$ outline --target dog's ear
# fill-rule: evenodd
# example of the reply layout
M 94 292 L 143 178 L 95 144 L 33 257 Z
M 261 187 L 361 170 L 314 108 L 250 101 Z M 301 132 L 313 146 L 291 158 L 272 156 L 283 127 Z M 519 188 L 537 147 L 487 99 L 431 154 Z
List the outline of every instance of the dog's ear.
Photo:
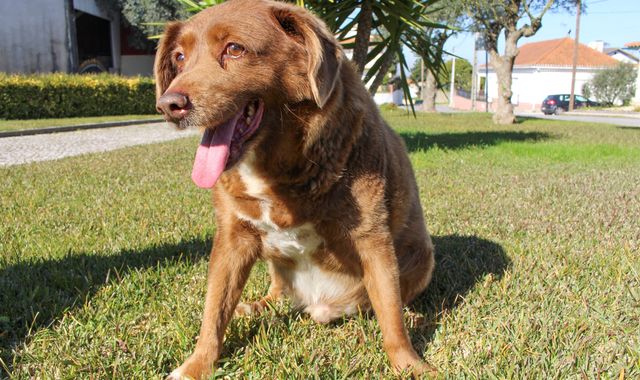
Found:
M 173 64 L 171 55 L 175 47 L 176 40 L 182 27 L 182 23 L 178 22 L 171 22 L 166 25 L 165 30 L 158 44 L 154 65 L 154 72 L 156 83 L 156 94 L 157 98 L 163 94 L 169 86 L 171 82 L 177 75 L 177 70 Z
M 307 72 L 312 96 L 319 108 L 323 108 L 333 91 L 340 74 L 343 57 L 343 51 L 333 36 L 323 24 L 303 9 L 284 4 L 274 7 L 273 14 L 280 28 L 284 31 L 286 35 L 304 46 L 308 57 L 308 63 Z

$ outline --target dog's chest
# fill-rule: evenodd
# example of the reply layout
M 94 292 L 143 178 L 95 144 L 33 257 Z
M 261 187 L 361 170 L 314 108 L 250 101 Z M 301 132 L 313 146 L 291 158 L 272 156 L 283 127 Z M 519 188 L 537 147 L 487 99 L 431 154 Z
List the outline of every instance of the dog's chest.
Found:
M 271 255 L 275 254 L 282 258 L 292 261 L 294 265 L 282 267 L 280 271 L 292 292 L 295 303 L 301 306 L 305 306 L 314 319 L 323 321 L 337 313 L 336 315 L 354 312 L 350 309 L 334 309 L 327 307 L 357 289 L 359 281 L 349 276 L 325 270 L 319 263 L 318 255 L 323 253 L 319 251 L 324 241 L 311 222 L 284 228 L 272 220 L 273 202 L 266 196 L 268 188 L 264 180 L 258 176 L 249 164 L 242 163 L 239 168 L 239 175 L 245 187 L 245 193 L 250 196 L 259 199 L 260 217 L 252 217 L 238 212 L 237 217 L 249 222 L 262 233 L 262 239 L 263 245 L 268 253 L 267 259 L 274 259 Z
M 273 220 L 272 215 L 274 209 L 272 200 L 268 196 L 268 185 L 254 170 L 250 163 L 241 163 L 239 170 L 240 177 L 245 187 L 245 193 L 250 196 L 258 199 L 259 208 L 258 217 L 246 215 L 241 212 L 237 212 L 237 216 L 241 219 L 249 222 L 257 229 L 263 233 L 263 243 L 265 247 L 273 249 L 290 259 L 297 261 L 311 256 L 318 248 L 321 244 L 323 240 L 310 222 L 294 226 L 283 227 L 279 225 Z

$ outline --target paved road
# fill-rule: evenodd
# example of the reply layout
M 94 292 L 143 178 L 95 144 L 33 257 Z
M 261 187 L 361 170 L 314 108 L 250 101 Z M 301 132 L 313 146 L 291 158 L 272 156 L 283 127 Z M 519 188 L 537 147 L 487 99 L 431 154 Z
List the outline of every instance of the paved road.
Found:
M 137 125 L 51 134 L 16 137 L 0 138 L 0 167 L 42 161 L 54 160 L 60 158 L 90 153 L 108 151 L 136 145 L 148 144 L 172 140 L 197 134 L 197 130 L 178 131 L 164 123 Z
M 545 115 L 541 112 L 533 113 L 529 112 L 525 113 L 521 112 L 517 112 L 515 115 L 525 117 L 530 117 L 553 120 L 568 121 L 577 121 L 599 123 L 603 123 L 627 127 L 640 127 L 640 118 L 636 117 L 594 116 L 584 115 L 571 115 L 567 114 L 557 115 Z M 438 112 L 452 113 L 469 112 L 450 108 L 444 105 L 436 105 Z
M 570 115 L 566 114 L 558 115 L 545 115 L 541 113 L 517 113 L 518 116 L 531 117 L 554 120 L 561 120 L 565 121 L 569 120 L 586 122 L 603 123 L 628 127 L 640 127 L 640 118 L 604 116 L 596 116 Z

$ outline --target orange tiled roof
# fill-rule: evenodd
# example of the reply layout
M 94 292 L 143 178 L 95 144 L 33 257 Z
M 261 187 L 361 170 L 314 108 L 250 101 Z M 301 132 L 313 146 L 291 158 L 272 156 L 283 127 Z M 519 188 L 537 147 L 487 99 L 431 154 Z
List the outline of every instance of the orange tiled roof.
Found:
M 640 41 L 635 41 L 637 42 L 630 42 L 625 44 L 625 47 L 632 48 L 640 48 Z
M 556 39 L 530 43 L 524 45 L 519 48 L 520 51 L 515 61 L 515 66 L 572 66 L 573 62 L 574 44 L 574 39 L 568 38 Z M 616 65 L 618 61 L 607 55 L 582 44 L 579 44 L 578 51 L 578 60 L 577 65 L 580 67 L 594 67 L 611 66 Z

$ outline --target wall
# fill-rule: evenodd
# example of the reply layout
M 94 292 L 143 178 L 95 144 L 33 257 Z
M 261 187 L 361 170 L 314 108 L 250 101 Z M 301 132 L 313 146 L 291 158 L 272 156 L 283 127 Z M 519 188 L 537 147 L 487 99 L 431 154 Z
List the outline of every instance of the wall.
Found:
M 452 107 L 453 109 L 469 111 L 481 112 L 485 112 L 487 106 L 485 102 L 477 100 L 475 110 L 472 107 L 472 103 L 470 99 L 461 96 L 456 94 L 454 97 Z M 540 111 L 541 104 L 523 103 L 518 104 L 514 105 L 514 111 L 526 113 L 531 112 L 536 112 Z M 488 106 L 489 112 L 496 112 L 496 105 L 491 101 Z
M 627 63 L 636 64 L 639 62 L 622 53 L 618 52 L 614 53 L 616 54 L 609 55 L 613 58 L 621 62 Z
M 65 0 L 41 0 L 15 1 L 1 0 L 0 5 L 0 71 L 12 73 L 26 73 L 60 71 L 65 72 L 69 70 L 69 61 Z
M 147 76 L 153 76 L 153 66 L 155 55 L 121 55 L 121 74 L 125 76 L 134 76 L 138 75 Z

